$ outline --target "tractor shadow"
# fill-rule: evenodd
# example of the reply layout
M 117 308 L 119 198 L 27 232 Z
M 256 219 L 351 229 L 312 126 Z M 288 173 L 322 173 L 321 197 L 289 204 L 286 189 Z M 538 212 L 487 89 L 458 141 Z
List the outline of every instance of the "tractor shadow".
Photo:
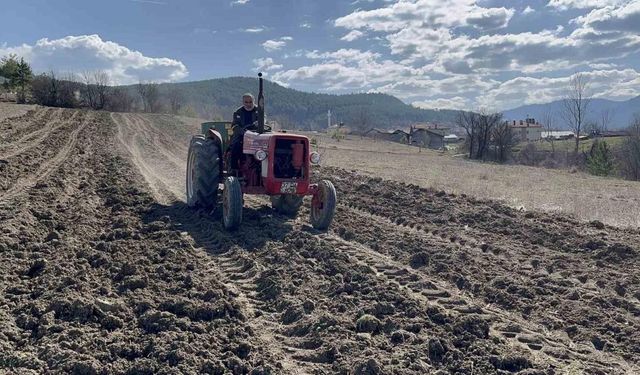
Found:
M 186 232 L 195 242 L 194 246 L 203 248 L 208 252 L 214 254 L 221 254 L 237 248 L 247 251 L 255 251 L 263 248 L 268 241 L 281 241 L 292 231 L 291 217 L 276 214 L 270 206 L 244 207 L 243 212 L 243 220 L 239 228 L 233 231 L 227 231 L 222 224 L 222 208 L 220 204 L 212 211 L 192 208 L 183 202 L 175 202 L 170 205 L 154 203 L 147 212 L 142 215 L 143 223 L 148 224 L 159 221 L 169 224 L 170 229 L 180 232 Z

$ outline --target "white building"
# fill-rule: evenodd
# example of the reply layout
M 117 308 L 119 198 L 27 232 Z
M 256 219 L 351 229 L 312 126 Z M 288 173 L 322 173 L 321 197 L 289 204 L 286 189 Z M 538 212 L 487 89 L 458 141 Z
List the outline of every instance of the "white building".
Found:
M 535 121 L 536 120 L 532 118 L 528 118 L 524 120 L 514 120 L 509 123 L 509 127 L 512 129 L 513 133 L 518 140 L 523 141 L 531 142 L 532 141 L 537 141 L 541 139 L 541 135 L 543 128 L 543 126 Z

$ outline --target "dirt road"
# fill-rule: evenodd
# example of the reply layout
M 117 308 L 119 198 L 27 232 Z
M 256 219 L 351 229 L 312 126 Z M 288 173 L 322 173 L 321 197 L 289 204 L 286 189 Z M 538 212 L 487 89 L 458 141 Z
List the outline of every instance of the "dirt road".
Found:
M 340 204 L 332 229 L 324 234 L 309 227 L 306 208 L 294 219 L 274 214 L 263 197 L 246 197 L 243 227 L 233 234 L 223 231 L 218 210 L 213 213 L 189 209 L 184 202 L 184 171 L 190 127 L 169 116 L 39 109 L 0 123 L 6 141 L 0 148 L 0 224 L 0 319 L 5 323 L 0 330 L 0 368 L 17 373 L 56 371 L 78 373 L 231 373 L 478 374 L 629 374 L 640 373 L 640 296 L 639 231 L 611 228 L 595 222 L 586 225 L 561 216 L 516 211 L 496 203 L 399 184 L 338 169 L 319 169 L 315 175 L 331 178 L 338 189 Z

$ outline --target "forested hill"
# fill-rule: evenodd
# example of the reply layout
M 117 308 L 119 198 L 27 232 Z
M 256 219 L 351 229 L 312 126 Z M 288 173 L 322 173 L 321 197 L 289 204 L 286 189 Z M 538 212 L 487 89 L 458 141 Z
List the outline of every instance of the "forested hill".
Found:
M 358 94 L 338 95 L 310 93 L 293 90 L 265 80 L 265 92 L 266 112 L 269 119 L 278 120 L 285 128 L 320 129 L 327 127 L 327 111 L 331 110 L 334 123 L 338 121 L 355 128 L 392 128 L 418 122 L 427 122 L 450 123 L 454 121 L 458 111 L 446 110 L 424 110 L 413 107 L 392 96 L 383 94 Z M 258 95 L 258 78 L 233 77 L 191 82 L 160 84 L 159 89 L 161 95 L 174 91 L 178 92 L 185 107 L 191 107 L 198 115 L 209 119 L 230 120 L 232 112 L 241 105 L 241 97 L 246 91 Z M 131 90 L 135 91 L 135 86 L 128 86 Z

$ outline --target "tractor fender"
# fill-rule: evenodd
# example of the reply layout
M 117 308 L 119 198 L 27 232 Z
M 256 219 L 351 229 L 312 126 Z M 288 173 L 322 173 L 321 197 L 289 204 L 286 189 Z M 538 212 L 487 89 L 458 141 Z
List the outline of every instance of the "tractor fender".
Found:
M 217 131 L 213 129 L 209 128 L 211 129 L 208 129 L 207 135 L 206 137 L 214 140 L 216 143 L 219 149 L 221 149 L 223 143 L 221 134 Z
M 207 136 L 206 137 L 212 140 L 213 140 L 217 147 L 219 160 L 219 170 L 222 171 L 224 170 L 224 163 L 223 156 L 224 152 L 223 147 L 223 142 L 221 134 L 217 131 L 211 128 L 209 128 L 207 132 Z

